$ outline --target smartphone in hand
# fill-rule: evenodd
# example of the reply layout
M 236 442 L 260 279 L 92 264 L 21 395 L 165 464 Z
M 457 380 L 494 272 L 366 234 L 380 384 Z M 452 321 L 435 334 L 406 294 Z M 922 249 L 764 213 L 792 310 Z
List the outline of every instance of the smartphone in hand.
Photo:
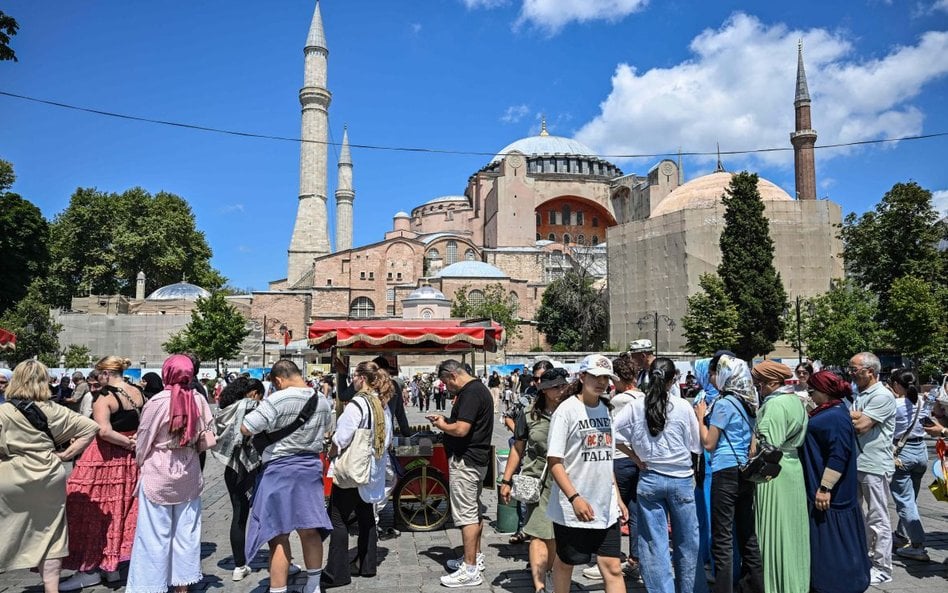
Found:
M 935 425 L 934 421 L 929 417 L 924 417 L 919 420 L 920 424 L 924 427 L 930 427 Z

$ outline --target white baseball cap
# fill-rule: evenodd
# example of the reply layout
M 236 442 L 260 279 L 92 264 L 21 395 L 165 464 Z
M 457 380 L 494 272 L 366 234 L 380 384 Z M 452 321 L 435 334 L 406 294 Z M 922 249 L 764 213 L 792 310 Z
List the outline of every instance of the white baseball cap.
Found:
M 606 357 L 600 354 L 593 354 L 585 357 L 581 362 L 578 371 L 580 373 L 587 373 L 594 376 L 608 376 L 614 380 L 618 380 L 618 377 L 614 374 L 612 362 Z
M 639 353 L 652 352 L 654 351 L 652 342 L 648 339 L 639 339 L 631 342 L 630 343 L 627 351 L 630 353 Z

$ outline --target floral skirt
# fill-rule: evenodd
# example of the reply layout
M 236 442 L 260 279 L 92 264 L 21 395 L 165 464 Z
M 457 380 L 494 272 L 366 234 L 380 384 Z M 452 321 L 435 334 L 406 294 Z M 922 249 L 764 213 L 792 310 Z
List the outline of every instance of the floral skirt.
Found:
M 69 556 L 63 560 L 63 567 L 72 570 L 90 571 L 100 568 L 105 571 L 116 571 L 119 563 L 130 559 L 138 512 L 138 500 L 135 494 L 139 475 L 134 453 L 97 437 L 76 461 L 66 485 L 66 514 L 69 538 Z M 135 432 L 128 432 L 125 436 L 132 436 Z

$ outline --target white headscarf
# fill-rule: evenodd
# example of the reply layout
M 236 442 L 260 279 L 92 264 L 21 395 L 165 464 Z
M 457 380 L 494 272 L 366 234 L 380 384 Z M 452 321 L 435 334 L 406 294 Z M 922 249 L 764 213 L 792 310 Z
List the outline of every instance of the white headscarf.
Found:
M 717 383 L 722 394 L 732 394 L 744 401 L 753 416 L 758 407 L 758 399 L 756 390 L 753 384 L 751 373 L 747 365 L 744 361 L 728 355 L 723 355 L 718 359 L 717 370 Z

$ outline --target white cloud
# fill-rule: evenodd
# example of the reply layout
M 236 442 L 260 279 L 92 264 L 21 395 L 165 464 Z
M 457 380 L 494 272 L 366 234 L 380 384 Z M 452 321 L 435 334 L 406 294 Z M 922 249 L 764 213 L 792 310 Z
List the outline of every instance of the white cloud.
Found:
M 240 203 L 236 203 L 234 204 L 226 205 L 220 208 L 218 212 L 225 214 L 234 213 L 236 212 L 243 213 L 245 209 L 244 205 Z
M 948 216 L 948 190 L 937 190 L 932 192 L 932 201 L 934 210 L 939 213 L 940 216 Z
M 937 0 L 931 7 L 933 11 L 937 11 L 948 12 L 948 0 Z
M 416 23 L 410 23 L 410 29 L 413 34 L 416 35 L 420 33 L 423 27 L 421 23 L 414 22 Z
M 920 93 L 924 85 L 948 73 L 948 32 L 925 32 L 914 46 L 895 47 L 880 59 L 858 59 L 851 43 L 843 34 L 822 29 L 792 30 L 782 25 L 767 26 L 752 16 L 737 12 L 718 29 L 707 29 L 690 42 L 693 57 L 676 65 L 639 72 L 632 64 L 619 64 L 612 79 L 612 91 L 600 105 L 600 114 L 582 126 L 575 137 L 606 155 L 674 152 L 680 145 L 687 150 L 713 151 L 719 141 L 722 151 L 789 146 L 789 133 L 794 129 L 793 102 L 795 87 L 797 39 L 802 39 L 813 114 L 813 127 L 819 132 L 818 145 L 916 134 L 922 131 L 923 113 L 909 102 Z M 791 163 L 791 153 L 767 153 L 754 157 L 769 163 Z M 753 158 L 725 156 L 725 165 L 732 168 Z M 846 152 L 837 149 L 817 152 L 820 159 Z
M 254 250 L 250 247 L 245 245 L 239 245 L 236 250 L 240 253 L 252 253 L 253 251 Z
M 557 33 L 566 25 L 572 22 L 585 22 L 601 20 L 612 22 L 618 21 L 629 15 L 642 9 L 648 4 L 648 0 L 522 0 L 521 10 L 515 26 L 529 24 L 553 34 Z M 462 0 L 468 9 L 493 8 L 508 4 L 508 0 Z
M 513 105 L 508 107 L 500 118 L 501 122 L 509 124 L 517 123 L 530 113 L 530 108 L 525 104 L 518 105 Z

